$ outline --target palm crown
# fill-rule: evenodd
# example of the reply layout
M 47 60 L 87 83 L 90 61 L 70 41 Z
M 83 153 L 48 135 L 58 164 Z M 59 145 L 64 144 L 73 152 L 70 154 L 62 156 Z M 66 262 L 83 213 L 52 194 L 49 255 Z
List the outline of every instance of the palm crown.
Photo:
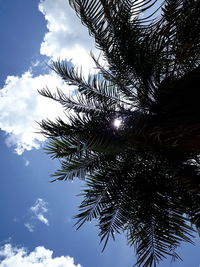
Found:
M 178 258 L 175 250 L 181 241 L 191 242 L 192 233 L 200 228 L 199 183 L 199 168 L 200 130 L 198 101 L 200 46 L 200 18 L 200 1 L 166 0 L 159 9 L 159 17 L 155 15 L 158 1 L 104 0 L 69 0 L 70 4 L 94 38 L 107 63 L 106 67 L 101 66 L 98 60 L 92 55 L 99 72 L 85 79 L 75 67 L 68 67 L 67 63 L 58 61 L 53 64 L 52 68 L 66 83 L 77 87 L 77 93 L 70 98 L 59 89 L 55 95 L 47 89 L 40 90 L 41 94 L 61 103 L 68 112 L 66 120 L 58 119 L 54 122 L 45 120 L 40 123 L 43 133 L 49 140 L 46 150 L 54 158 L 60 158 L 61 168 L 53 175 L 56 180 L 69 180 L 77 177 L 85 180 L 86 186 L 83 192 L 83 200 L 80 206 L 80 212 L 77 216 L 77 227 L 94 218 L 98 220 L 100 235 L 105 247 L 110 235 L 114 238 L 115 233 L 126 232 L 129 244 L 136 246 L 137 266 L 154 266 L 167 255 Z M 120 122 L 117 128 L 114 123 L 117 118 Z

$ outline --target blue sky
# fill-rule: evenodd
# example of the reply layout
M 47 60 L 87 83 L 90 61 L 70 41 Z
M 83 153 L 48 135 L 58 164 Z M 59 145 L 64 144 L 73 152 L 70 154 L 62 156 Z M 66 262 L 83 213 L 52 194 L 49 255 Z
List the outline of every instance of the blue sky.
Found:
M 65 87 L 62 81 L 54 74 L 50 72 L 46 66 L 50 61 L 59 58 L 65 59 L 77 65 L 83 65 L 83 70 L 86 75 L 93 65 L 89 57 L 89 51 L 94 48 L 94 43 L 67 4 L 66 0 L 20 0 L 16 1 L 10 0 L 0 0 L 0 33 L 1 37 L 0 52 L 0 131 L 1 163 L 0 212 L 1 216 L 0 225 L 0 266 L 33 266 L 39 261 L 43 262 L 41 266 L 81 267 L 78 264 L 84 267 L 131 267 L 135 260 L 133 248 L 129 248 L 123 235 L 117 237 L 115 242 L 110 241 L 105 251 L 101 253 L 102 247 L 99 243 L 98 232 L 94 222 L 86 224 L 79 231 L 75 231 L 73 217 L 78 211 L 77 207 L 80 202 L 81 198 L 76 196 L 80 191 L 83 184 L 78 181 L 72 183 L 66 182 L 50 183 L 50 174 L 54 172 L 58 166 L 58 162 L 50 160 L 43 150 L 44 138 L 37 133 L 38 127 L 36 122 L 46 117 L 53 119 L 63 111 L 59 105 L 38 95 L 37 90 L 47 85 L 53 91 L 56 87 L 63 88 L 67 92 L 74 89 Z M 188 245 L 183 245 L 180 251 L 183 261 L 172 264 L 168 261 L 161 263 L 160 267 L 189 267 L 200 267 L 200 258 L 199 254 L 200 244 L 197 239 L 196 246 Z

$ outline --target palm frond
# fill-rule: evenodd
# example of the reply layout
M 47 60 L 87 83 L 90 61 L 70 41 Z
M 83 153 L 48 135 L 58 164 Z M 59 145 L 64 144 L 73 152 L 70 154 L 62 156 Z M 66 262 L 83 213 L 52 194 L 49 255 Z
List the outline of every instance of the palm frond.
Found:
M 96 153 L 92 152 L 89 150 L 84 150 L 78 152 L 72 153 L 65 156 L 61 161 L 61 168 L 55 172 L 52 176 L 53 177 L 57 177 L 52 181 L 61 180 L 73 180 L 74 178 L 85 179 L 85 177 L 104 167 L 104 165 L 111 161 L 113 157 L 110 154 L 106 155 L 100 153 Z
M 191 242 L 191 235 L 193 228 L 189 226 L 188 220 L 184 215 L 187 209 L 185 207 L 180 193 L 182 189 L 174 184 L 176 180 L 170 176 L 170 172 L 177 175 L 173 168 L 169 169 L 168 160 L 165 162 L 158 158 L 154 158 L 152 162 L 146 161 L 144 159 L 149 157 L 148 153 L 143 156 L 144 164 L 137 153 L 134 159 L 130 159 L 129 152 L 126 156 L 122 155 L 109 163 L 104 165 L 104 168 L 93 173 L 92 177 L 86 179 L 86 188 L 83 193 L 84 199 L 80 206 L 81 213 L 76 216 L 78 228 L 86 222 L 95 219 L 99 221 L 98 225 L 100 230 L 101 241 L 104 241 L 104 249 L 110 236 L 114 238 L 116 233 L 123 231 L 127 231 L 129 244 L 136 246 L 138 258 L 137 262 L 138 266 L 153 266 L 168 255 L 178 259 L 178 256 L 175 251 L 182 241 Z M 152 186 L 152 180 L 148 180 L 147 173 L 150 172 L 155 175 L 150 177 L 155 180 Z M 147 184 L 141 187 L 141 179 L 145 180 Z M 162 163 L 162 170 L 159 168 Z
M 119 1 L 115 2 L 111 1 L 70 1 L 70 3 L 80 17 L 82 21 L 88 28 L 90 32 L 94 37 L 98 46 L 103 52 L 107 61 L 110 65 L 110 69 L 117 74 L 121 79 L 126 77 L 126 80 L 132 81 L 133 73 L 136 77 L 141 71 L 137 70 L 142 65 L 138 61 L 142 62 L 139 57 L 144 51 L 138 50 L 143 34 L 139 26 L 140 22 L 137 18 L 132 21 L 132 18 L 156 3 L 156 1 Z
M 141 224 L 137 226 L 134 223 L 134 228 L 129 230 L 128 237 L 129 243 L 130 245 L 134 244 L 136 246 L 137 262 L 134 266 L 157 266 L 157 264 L 168 256 L 172 257 L 173 260 L 180 258 L 178 254 L 174 251 L 180 244 L 183 241 L 192 243 L 191 237 L 193 237 L 188 233 L 192 233 L 193 229 L 189 227 L 183 218 L 177 221 L 177 226 L 174 225 L 174 219 L 177 220 L 177 215 L 173 218 L 168 218 L 169 222 L 169 225 L 165 225 L 166 228 L 160 228 L 159 221 L 156 221 L 157 218 L 151 219 L 145 224 Z M 179 228 L 179 232 L 175 230 Z M 164 224 L 161 225 L 164 226 Z
M 58 94 L 52 94 L 48 88 L 46 88 L 41 90 L 40 91 L 41 96 L 42 95 L 58 102 L 68 111 L 72 110 L 78 113 L 84 113 L 93 115 L 96 114 L 103 112 L 103 106 L 99 102 L 94 99 L 88 99 L 83 96 L 79 95 L 77 95 L 74 97 L 69 97 L 60 90 L 58 88 L 57 93 Z
M 73 67 L 69 68 L 65 62 L 61 62 L 59 61 L 53 63 L 52 69 L 62 77 L 62 79 L 70 85 L 74 85 L 78 87 L 78 92 L 82 94 L 88 99 L 96 100 L 97 101 L 103 104 L 105 102 L 109 105 L 114 105 L 118 104 L 119 105 L 126 102 L 120 98 L 120 92 L 117 87 L 116 84 L 112 83 L 107 80 L 105 80 L 103 76 L 101 74 L 97 74 L 89 75 L 87 83 L 85 80 L 82 76 L 83 75 L 77 73 Z

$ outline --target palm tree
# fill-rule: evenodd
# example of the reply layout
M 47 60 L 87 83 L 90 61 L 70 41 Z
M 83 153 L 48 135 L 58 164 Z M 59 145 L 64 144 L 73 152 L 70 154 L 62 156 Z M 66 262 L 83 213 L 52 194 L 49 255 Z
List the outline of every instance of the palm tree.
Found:
M 115 233 L 125 232 L 130 245 L 136 246 L 137 266 L 154 266 L 169 254 L 175 259 L 179 257 L 175 251 L 182 241 L 192 242 L 192 233 L 199 230 L 200 224 L 199 155 L 200 145 L 200 127 L 198 101 L 199 94 L 200 54 L 200 2 L 195 0 L 167 0 L 158 8 L 159 1 L 153 0 L 140 1 L 122 0 L 69 0 L 70 4 L 94 38 L 97 46 L 102 52 L 107 64 L 104 68 L 92 54 L 99 72 L 85 79 L 75 67 L 70 67 L 63 61 L 54 62 L 52 68 L 66 83 L 77 87 L 77 93 L 73 96 L 69 97 L 59 89 L 55 95 L 47 89 L 40 90 L 41 94 L 61 103 L 67 112 L 66 120 L 58 118 L 55 122 L 44 119 L 40 124 L 42 133 L 48 138 L 47 153 L 61 161 L 61 168 L 53 174 L 54 180 L 68 180 L 76 178 L 85 179 L 86 188 L 83 192 L 83 200 L 80 206 L 80 214 L 76 215 L 78 228 L 86 221 L 97 219 L 101 238 L 105 247 L 110 236 L 115 237 Z

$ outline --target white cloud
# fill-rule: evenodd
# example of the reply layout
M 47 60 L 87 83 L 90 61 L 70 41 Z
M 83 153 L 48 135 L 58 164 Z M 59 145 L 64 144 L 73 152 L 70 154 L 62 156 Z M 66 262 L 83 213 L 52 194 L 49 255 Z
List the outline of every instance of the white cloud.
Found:
M 4 86 L 0 91 L 0 128 L 7 133 L 6 144 L 9 146 L 15 145 L 16 147 L 15 151 L 19 154 L 22 154 L 26 150 L 30 150 L 33 148 L 39 148 L 39 143 L 45 140 L 44 136 L 38 133 L 39 129 L 38 122 L 45 118 L 54 119 L 62 114 L 62 107 L 56 102 L 39 95 L 38 90 L 47 86 L 50 90 L 54 90 L 58 87 L 66 91 L 66 87 L 60 78 L 56 74 L 51 73 L 34 77 L 30 72 L 26 72 L 21 77 L 15 76 L 8 76 Z
M 44 217 L 44 214 L 48 212 L 47 205 L 47 201 L 46 203 L 43 199 L 39 198 L 38 198 L 33 206 L 30 207 L 30 209 L 31 211 L 38 220 L 47 225 L 49 225 L 48 219 Z
M 46 247 L 40 246 L 36 247 L 34 251 L 29 252 L 24 248 L 17 248 L 13 247 L 10 243 L 5 245 L 0 250 L 0 256 L 1 258 L 0 263 L 0 267 L 81 267 L 81 265 L 79 264 L 75 265 L 74 260 L 72 257 L 68 256 L 52 257 L 53 253 L 54 252 L 50 250 L 45 248 Z
M 94 67 L 94 63 L 89 54 L 89 50 L 95 50 L 95 46 L 94 39 L 89 36 L 87 28 L 82 25 L 79 18 L 75 14 L 75 13 L 69 5 L 68 1 L 64 0 L 41 0 L 39 6 L 39 10 L 44 14 L 47 24 L 48 32 L 45 34 L 44 39 L 41 45 L 40 53 L 47 56 L 52 58 L 53 60 L 62 59 L 72 60 L 72 63 L 76 65 L 82 65 L 84 73 L 88 73 L 88 69 Z
M 43 216 L 45 215 L 39 214 L 37 216 L 38 220 L 47 225 L 49 225 L 48 219 Z
M 49 204 L 42 199 L 43 198 L 38 198 L 35 202 L 33 206 L 30 207 L 31 216 L 28 222 L 27 221 L 24 225 L 28 230 L 30 232 L 34 232 L 36 225 L 36 221 L 39 221 L 44 224 L 48 226 L 49 225 L 49 221 L 48 220 L 45 216 L 45 214 L 47 214 L 48 210 L 47 206 Z
M 30 232 L 34 232 L 34 225 L 30 223 L 25 223 L 24 225 L 28 230 Z
M 25 165 L 26 167 L 30 165 L 30 161 L 26 160 L 25 163 Z
M 39 61 L 31 62 L 29 70 L 20 76 L 8 76 L 3 87 L 0 90 L 0 129 L 6 133 L 6 144 L 9 146 L 15 146 L 15 152 L 20 155 L 26 150 L 39 149 L 40 145 L 45 139 L 42 135 L 37 133 L 39 129 L 37 122 L 47 118 L 52 120 L 61 115 L 62 109 L 60 105 L 54 101 L 43 97 L 38 94 L 37 90 L 47 86 L 51 91 L 57 88 L 62 89 L 66 87 L 61 79 L 53 72 L 43 75 L 33 76 L 35 67 L 42 67 Z M 82 65 L 83 74 L 88 74 L 90 69 L 95 65 L 89 55 L 89 51 L 94 49 L 94 39 L 90 38 L 86 28 L 83 26 L 73 10 L 69 6 L 68 1 L 64 0 L 40 0 L 39 9 L 43 14 L 47 22 L 47 27 L 48 31 L 45 35 L 41 46 L 40 53 L 49 57 L 49 60 L 59 59 L 66 59 L 76 65 Z M 68 90 L 75 89 L 67 86 Z

